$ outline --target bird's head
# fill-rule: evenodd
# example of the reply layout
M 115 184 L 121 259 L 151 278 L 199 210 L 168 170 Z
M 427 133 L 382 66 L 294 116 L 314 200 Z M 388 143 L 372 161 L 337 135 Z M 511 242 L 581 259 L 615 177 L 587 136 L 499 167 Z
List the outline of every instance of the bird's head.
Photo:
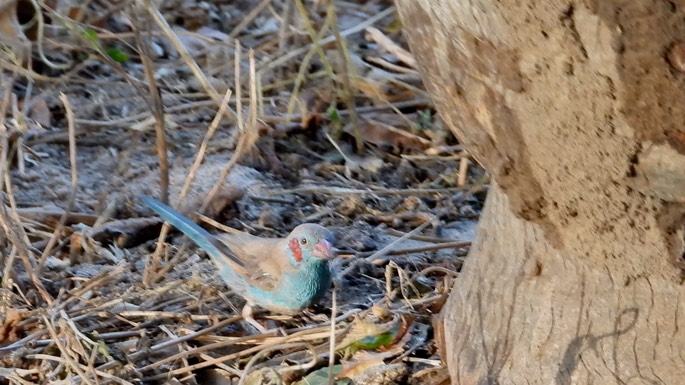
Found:
M 327 260 L 332 259 L 334 255 L 333 248 L 334 237 L 331 231 L 320 225 L 306 223 L 298 226 L 290 233 L 286 240 L 288 254 L 292 263 L 297 264 L 317 260 Z

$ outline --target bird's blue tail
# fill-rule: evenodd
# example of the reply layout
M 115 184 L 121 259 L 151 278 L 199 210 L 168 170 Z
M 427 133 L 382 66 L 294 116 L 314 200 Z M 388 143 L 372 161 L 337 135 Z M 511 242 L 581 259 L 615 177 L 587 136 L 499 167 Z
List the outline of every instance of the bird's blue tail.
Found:
M 213 235 L 183 215 L 172 208 L 149 196 L 140 196 L 141 201 L 153 210 L 166 221 L 182 232 L 208 253 L 215 261 L 225 264 L 225 259 L 227 258 L 240 265 L 244 264 L 222 243 Z

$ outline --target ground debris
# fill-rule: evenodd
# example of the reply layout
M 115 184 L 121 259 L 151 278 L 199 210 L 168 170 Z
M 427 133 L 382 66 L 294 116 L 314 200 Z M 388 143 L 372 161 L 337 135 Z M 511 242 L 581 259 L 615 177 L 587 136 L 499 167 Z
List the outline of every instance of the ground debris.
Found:
M 114 6 L 99 1 L 86 8 L 66 7 L 66 1 L 56 0 L 57 6 L 44 9 L 43 27 L 14 33 L 42 46 L 29 70 L 23 61 L 2 57 L 0 106 L 9 126 L 3 164 L 10 174 L 3 191 L 0 223 L 10 224 L 0 238 L 0 367 L 0 378 L 11 383 L 275 383 L 328 383 L 387 384 L 401 381 L 417 384 L 439 384 L 445 381 L 444 364 L 439 360 L 440 332 L 433 325 L 466 255 L 487 186 L 487 175 L 467 157 L 458 141 L 444 129 L 424 89 L 390 2 L 381 0 L 324 2 L 304 0 L 208 2 L 185 0 L 164 1 L 158 10 L 152 1 Z M 254 315 L 270 327 L 266 334 L 250 334 L 239 313 L 243 303 L 222 283 L 204 252 L 173 231 L 160 241 L 162 222 L 138 201 L 140 195 L 160 196 L 168 174 L 168 202 L 209 231 L 231 228 L 269 237 L 283 236 L 300 223 L 316 221 L 336 233 L 335 286 L 314 308 L 292 317 L 259 312 Z M 158 142 L 160 131 L 166 139 L 165 147 Z

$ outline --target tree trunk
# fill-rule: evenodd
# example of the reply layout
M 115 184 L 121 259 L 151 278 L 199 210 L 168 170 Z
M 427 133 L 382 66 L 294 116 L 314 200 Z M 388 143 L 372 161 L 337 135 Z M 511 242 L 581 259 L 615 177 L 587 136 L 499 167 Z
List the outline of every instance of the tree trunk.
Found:
M 396 0 L 405 31 L 428 88 L 445 122 L 493 178 L 475 243 L 443 313 L 448 366 L 453 384 L 680 384 L 685 382 L 685 290 L 682 267 L 685 201 L 685 51 L 677 40 L 685 38 L 685 2 L 654 0 L 515 0 Z

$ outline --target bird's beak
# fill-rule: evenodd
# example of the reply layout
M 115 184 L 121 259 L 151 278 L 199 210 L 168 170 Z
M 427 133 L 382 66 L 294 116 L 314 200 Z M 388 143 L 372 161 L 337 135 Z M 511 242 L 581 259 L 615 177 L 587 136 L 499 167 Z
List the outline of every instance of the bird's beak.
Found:
M 334 257 L 334 254 L 332 246 L 330 242 L 324 239 L 320 240 L 314 247 L 313 253 L 317 258 L 326 259 L 330 259 Z

